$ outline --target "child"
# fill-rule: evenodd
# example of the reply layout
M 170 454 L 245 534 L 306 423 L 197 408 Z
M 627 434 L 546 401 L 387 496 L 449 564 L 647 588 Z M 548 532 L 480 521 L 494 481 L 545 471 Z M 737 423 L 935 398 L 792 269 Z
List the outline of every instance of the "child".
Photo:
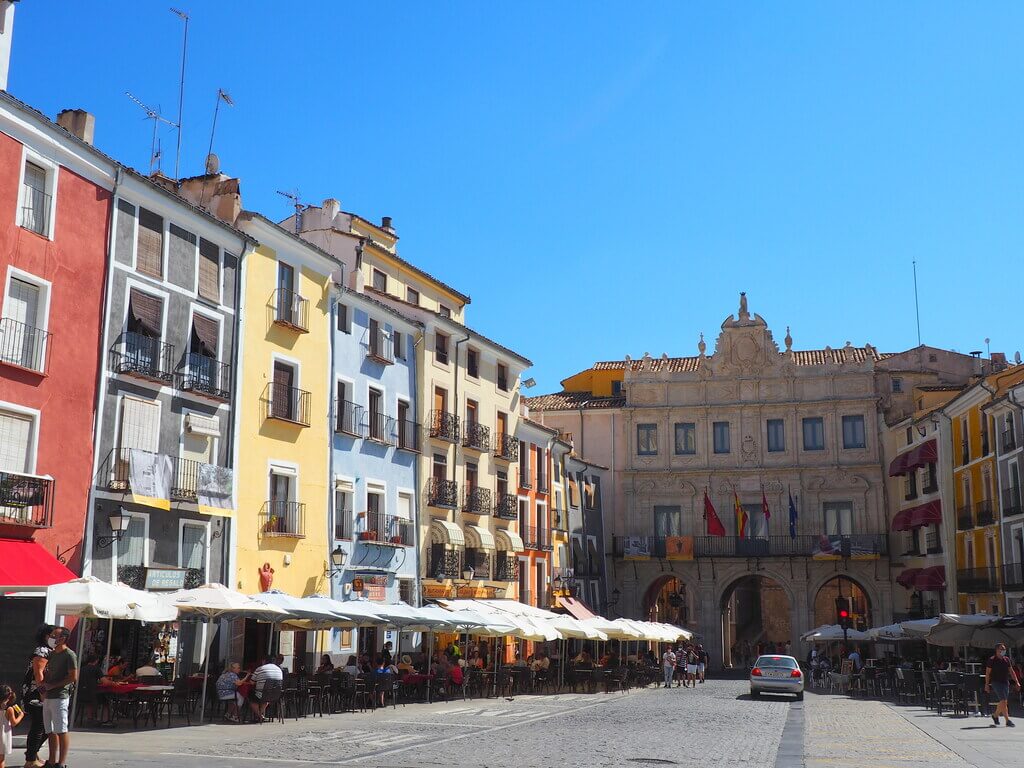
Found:
M 13 730 L 23 719 L 24 713 L 15 702 L 15 694 L 9 686 L 0 685 L 0 713 L 2 713 L 2 722 L 0 722 L 0 744 L 2 748 L 0 752 L 0 768 L 5 768 L 7 756 L 13 754 Z

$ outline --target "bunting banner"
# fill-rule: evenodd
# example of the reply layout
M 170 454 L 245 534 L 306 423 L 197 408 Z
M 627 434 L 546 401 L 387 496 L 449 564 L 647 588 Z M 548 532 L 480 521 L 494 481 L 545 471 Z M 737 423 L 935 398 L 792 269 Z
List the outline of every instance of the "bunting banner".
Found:
M 651 558 L 650 545 L 650 540 L 646 537 L 630 536 L 624 538 L 624 560 L 648 560 Z
M 173 470 L 172 458 L 168 455 L 153 453 L 132 448 L 129 452 L 129 480 L 133 503 L 140 504 L 170 511 L 170 489 Z
M 712 536 L 725 537 L 726 531 L 720 519 L 708 494 L 707 489 L 704 490 L 704 519 L 706 522 L 707 535 Z
M 820 535 L 811 552 L 811 557 L 816 560 L 837 560 L 846 558 L 854 560 L 876 560 L 880 558 L 880 554 L 875 548 L 868 546 L 859 546 L 855 544 L 851 537 Z
M 215 516 L 230 517 L 234 515 L 232 503 L 233 474 L 231 469 L 202 463 L 199 467 L 197 489 L 197 499 L 199 510 L 202 514 Z
M 692 561 L 694 558 L 694 541 L 692 536 L 667 536 L 665 540 L 666 548 L 666 559 L 678 561 Z

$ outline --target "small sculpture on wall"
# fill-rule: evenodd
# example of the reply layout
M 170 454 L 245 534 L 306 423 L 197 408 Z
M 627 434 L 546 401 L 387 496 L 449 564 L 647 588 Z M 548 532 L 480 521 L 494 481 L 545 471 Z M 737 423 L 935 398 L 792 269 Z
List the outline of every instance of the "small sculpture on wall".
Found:
M 275 571 L 271 566 L 269 562 L 265 562 L 258 570 L 261 589 L 262 592 L 267 592 L 272 588 L 274 575 Z

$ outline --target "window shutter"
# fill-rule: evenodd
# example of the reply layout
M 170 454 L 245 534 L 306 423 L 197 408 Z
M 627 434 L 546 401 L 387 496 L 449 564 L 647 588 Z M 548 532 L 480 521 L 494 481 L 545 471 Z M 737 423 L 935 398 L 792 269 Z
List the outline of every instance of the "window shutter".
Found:
M 118 565 L 133 566 L 144 566 L 144 552 L 146 544 L 145 527 L 145 520 L 140 517 L 131 517 L 128 527 L 118 545 Z
M 204 570 L 205 562 L 205 529 L 194 525 L 184 525 L 182 529 L 182 548 L 180 567 Z
M 29 469 L 29 452 L 31 443 L 32 425 L 32 418 L 8 412 L 0 412 L 0 470 L 18 473 L 26 473 Z
M 132 288 L 130 295 L 129 318 L 135 321 L 147 335 L 157 339 L 161 338 L 162 316 L 162 300 L 158 297 L 151 296 Z
M 215 302 L 219 301 L 219 249 L 215 244 L 204 239 L 200 239 L 199 250 L 199 257 L 198 292 L 200 296 Z
M 397 517 L 406 520 L 412 520 L 411 507 L 411 497 L 405 494 L 399 494 L 398 498 Z
M 159 408 L 156 403 L 148 402 L 132 398 L 124 398 L 122 406 L 121 437 L 121 449 L 136 449 L 155 453 L 159 452 Z
M 213 358 L 217 358 L 218 350 L 219 326 L 215 320 L 196 314 L 193 317 L 193 332 L 195 337 L 199 343 L 201 353 Z
M 158 278 L 162 278 L 163 224 L 163 218 L 145 209 L 139 208 L 136 267 L 138 271 Z

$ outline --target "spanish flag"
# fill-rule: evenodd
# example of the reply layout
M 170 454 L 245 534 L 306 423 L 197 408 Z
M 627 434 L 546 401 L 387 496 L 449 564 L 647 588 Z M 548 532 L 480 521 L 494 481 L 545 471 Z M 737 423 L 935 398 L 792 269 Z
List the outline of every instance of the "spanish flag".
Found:
M 739 538 L 745 538 L 747 534 L 748 515 L 741 505 L 737 494 L 734 490 L 734 506 L 737 524 L 737 532 Z

